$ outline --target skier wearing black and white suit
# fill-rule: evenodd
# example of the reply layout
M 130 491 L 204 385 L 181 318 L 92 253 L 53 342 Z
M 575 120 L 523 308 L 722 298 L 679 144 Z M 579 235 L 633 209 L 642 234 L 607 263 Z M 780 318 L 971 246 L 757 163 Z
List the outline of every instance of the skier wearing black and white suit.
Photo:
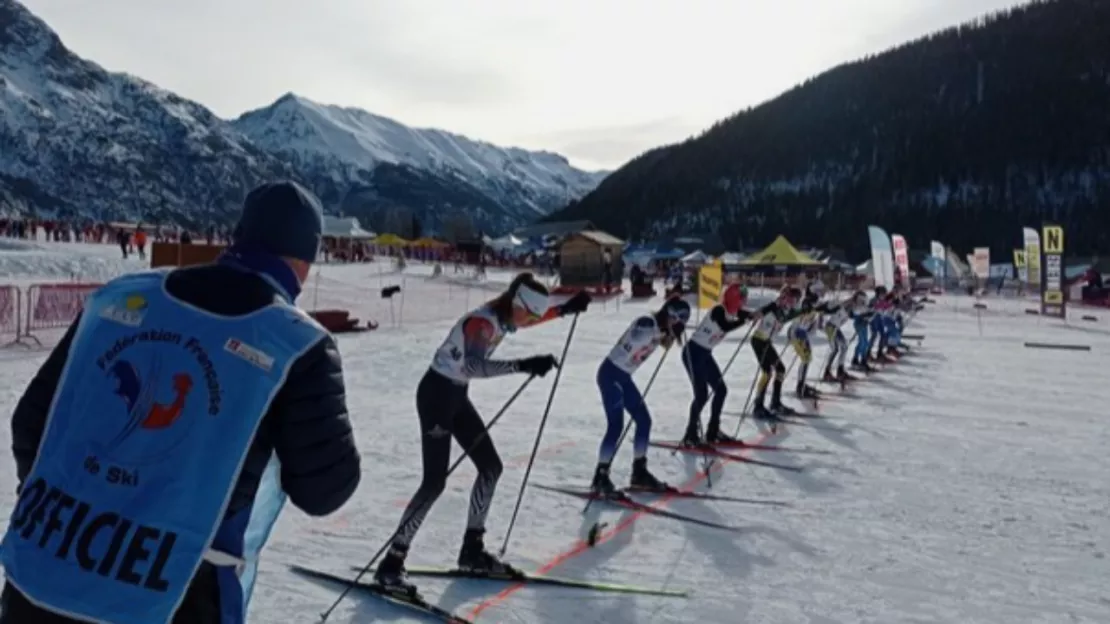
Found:
M 485 550 L 484 539 L 486 519 L 503 465 L 483 421 L 468 396 L 469 382 L 475 379 L 494 378 L 519 373 L 543 377 L 559 364 L 553 355 L 538 355 L 516 360 L 496 360 L 491 357 L 506 335 L 517 330 L 570 314 L 585 312 L 590 302 L 589 293 L 580 292 L 561 305 L 550 306 L 548 290 L 529 273 L 521 273 L 500 296 L 461 317 L 436 352 L 416 391 L 416 406 L 422 432 L 421 447 L 423 466 L 422 481 L 406 509 L 396 533 L 375 574 L 375 580 L 390 592 L 406 596 L 419 596 L 416 587 L 408 580 L 404 565 L 410 545 L 431 508 L 445 489 L 453 437 L 466 452 L 478 471 L 472 491 L 463 542 L 458 558 L 459 568 L 465 571 L 515 575 L 516 570 Z
M 721 302 L 713 307 L 693 332 L 682 353 L 683 363 L 693 386 L 694 395 L 690 407 L 689 419 L 682 443 L 689 446 L 732 441 L 730 437 L 720 432 L 721 414 L 728 392 L 721 370 L 712 352 L 727 334 L 743 326 L 755 314 L 743 309 L 747 296 L 747 289 L 737 284 L 731 284 L 722 292 Z M 713 392 L 710 416 L 703 441 L 700 430 L 700 415 L 709 398 L 709 391 Z

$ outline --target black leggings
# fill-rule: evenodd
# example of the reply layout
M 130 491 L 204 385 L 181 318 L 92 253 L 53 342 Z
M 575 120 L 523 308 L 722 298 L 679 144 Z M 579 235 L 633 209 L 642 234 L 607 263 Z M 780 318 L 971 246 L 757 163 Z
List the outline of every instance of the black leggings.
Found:
M 393 545 L 407 550 L 432 506 L 445 489 L 450 459 L 452 437 L 456 440 L 479 471 L 472 490 L 467 525 L 467 529 L 484 529 L 486 520 L 497 482 L 503 471 L 503 465 L 491 439 L 486 433 L 486 426 L 468 397 L 468 386 L 455 383 L 437 372 L 429 370 L 418 385 L 416 403 L 422 435 L 421 440 L 423 475 L 419 488 L 407 507 Z
M 756 338 L 752 337 L 751 344 L 759 365 L 762 371 L 769 376 L 773 373 L 779 380 L 785 376 L 786 370 L 776 350 L 770 340 Z

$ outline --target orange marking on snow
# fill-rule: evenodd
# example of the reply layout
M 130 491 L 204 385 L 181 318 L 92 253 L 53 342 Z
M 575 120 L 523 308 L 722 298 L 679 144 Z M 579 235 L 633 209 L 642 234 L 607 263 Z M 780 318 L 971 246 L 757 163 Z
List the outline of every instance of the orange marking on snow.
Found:
M 546 574 L 591 548 L 585 540 L 577 540 L 570 549 L 557 555 L 532 573 L 539 575 Z M 469 614 L 469 619 L 475 620 L 485 611 L 501 604 L 527 585 L 526 583 L 517 583 L 507 587 L 499 593 L 477 605 Z M 632 514 L 616 525 L 598 534 L 597 545 L 627 530 L 643 515 L 648 515 L 647 512 L 640 511 Z M 700 472 L 679 487 L 683 490 L 689 490 L 697 486 L 708 477 L 708 472 Z M 715 457 L 716 461 L 709 470 L 717 469 L 725 463 L 730 463 L 736 461 L 721 457 Z M 661 497 L 655 507 L 663 507 L 676 497 L 672 494 Z M 772 436 L 768 433 L 747 442 L 758 445 Z M 746 457 L 751 451 L 740 451 L 736 454 Z

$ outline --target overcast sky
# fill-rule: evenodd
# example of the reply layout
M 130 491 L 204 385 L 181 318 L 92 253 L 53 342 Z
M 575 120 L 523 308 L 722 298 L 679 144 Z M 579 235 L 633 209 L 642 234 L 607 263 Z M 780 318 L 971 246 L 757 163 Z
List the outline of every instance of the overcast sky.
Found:
M 110 69 L 133 73 L 205 105 L 227 119 L 266 105 L 288 91 L 322 102 L 360 107 L 413 126 L 442 128 L 499 144 L 558 151 L 585 168 L 613 168 L 651 147 L 681 140 L 735 111 L 767 99 L 826 68 L 1019 2 L 1002 0 L 20 0 L 52 26 L 73 51 Z

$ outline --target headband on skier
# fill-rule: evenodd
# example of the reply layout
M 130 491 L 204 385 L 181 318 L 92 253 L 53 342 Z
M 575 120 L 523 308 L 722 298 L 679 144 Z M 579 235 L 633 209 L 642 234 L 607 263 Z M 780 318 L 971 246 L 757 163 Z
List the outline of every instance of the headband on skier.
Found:
M 690 305 L 685 301 L 681 299 L 673 299 L 664 304 L 664 309 L 670 321 L 675 324 L 685 324 L 689 320 L 691 313 Z
M 526 284 L 521 284 L 517 289 L 513 299 L 513 305 L 525 311 L 534 317 L 542 317 L 547 311 L 549 307 L 549 297 L 547 293 L 535 289 Z

